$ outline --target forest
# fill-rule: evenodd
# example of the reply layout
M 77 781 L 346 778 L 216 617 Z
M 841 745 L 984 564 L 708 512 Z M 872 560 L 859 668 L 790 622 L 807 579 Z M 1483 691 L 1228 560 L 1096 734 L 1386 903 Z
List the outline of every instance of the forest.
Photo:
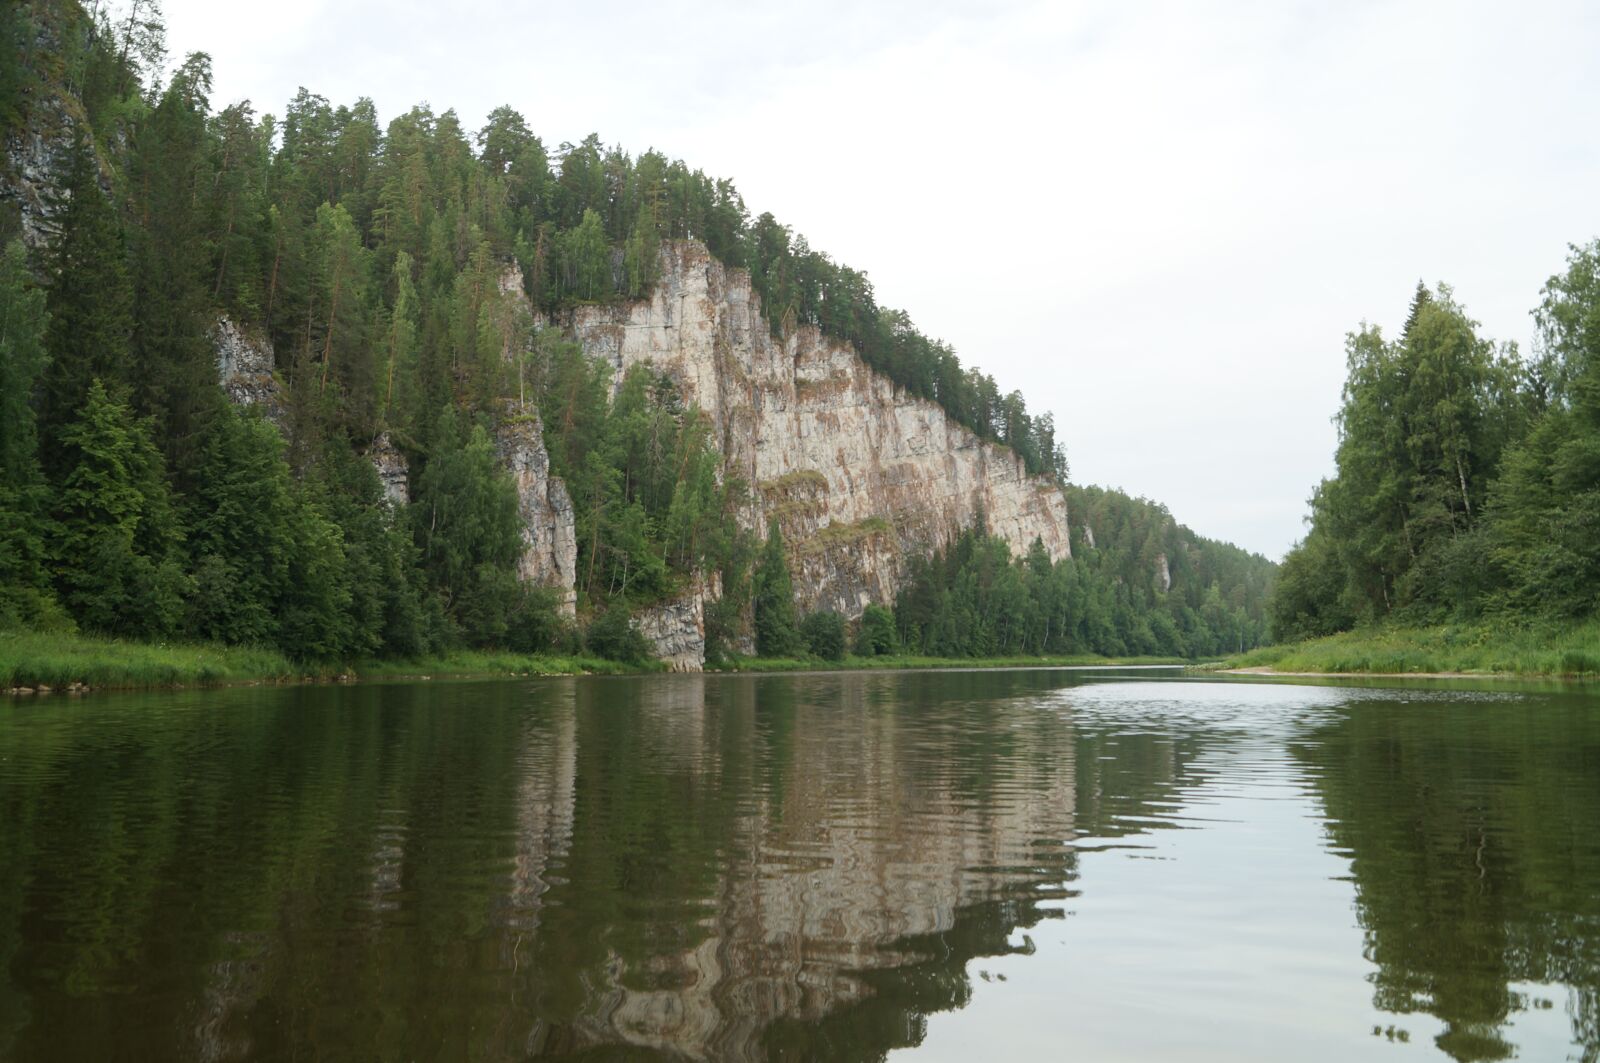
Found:
M 594 137 L 549 148 L 509 106 L 469 133 L 454 112 L 418 107 L 382 125 L 370 99 L 339 106 L 302 88 L 277 118 L 244 103 L 212 109 L 210 60 L 202 53 L 169 63 L 158 8 L 144 0 L 111 11 L 66 0 L 41 0 L 0 10 L 0 135 L 9 143 L 40 127 L 71 132 L 44 239 L 26 247 L 16 200 L 0 216 L 0 626 L 272 647 L 305 661 L 414 656 L 460 646 L 646 656 L 629 611 L 666 597 L 699 572 L 719 572 L 724 595 L 706 621 L 711 648 L 734 646 L 746 616 L 779 626 L 762 651 L 802 651 L 801 629 L 831 637 L 843 618 L 778 618 L 767 610 L 783 543 L 763 542 L 734 519 L 747 486 L 723 475 L 707 420 L 666 377 L 636 366 L 613 392 L 612 370 L 547 323 L 574 306 L 634 299 L 651 290 L 663 241 L 700 240 L 726 265 L 748 269 L 775 334 L 810 325 L 851 344 L 871 367 L 1061 484 L 1107 542 L 1049 571 L 975 532 L 933 558 L 911 559 L 912 583 L 893 606 L 895 644 L 956 656 L 1002 652 L 1209 653 L 1263 641 L 1267 562 L 1194 537 L 1153 546 L 1174 527 L 1163 510 L 1113 493 L 1073 488 L 1055 424 L 875 299 L 869 277 L 819 252 L 768 213 L 752 218 L 734 185 L 652 151 L 633 156 Z M 578 627 L 559 617 L 551 593 L 518 581 L 518 496 L 494 446 L 496 429 L 534 419 L 576 511 Z M 214 331 L 222 318 L 270 338 L 283 408 L 278 418 L 230 404 L 218 383 Z M 1020 594 L 1029 599 L 1027 624 L 950 633 L 926 613 L 947 600 L 983 614 Z M 411 468 L 410 504 L 389 503 L 366 452 L 382 437 L 400 449 Z
M 1339 410 L 1335 475 L 1317 485 L 1310 500 L 1309 532 L 1284 560 L 1271 602 L 1273 631 L 1285 641 L 1378 624 L 1580 622 L 1593 618 L 1600 603 L 1600 240 L 1572 248 L 1564 270 L 1549 278 L 1534 316 L 1538 332 L 1532 358 L 1485 338 L 1449 288 L 1418 285 L 1399 335 L 1387 339 L 1376 326 L 1364 325 L 1346 339 L 1348 373 Z

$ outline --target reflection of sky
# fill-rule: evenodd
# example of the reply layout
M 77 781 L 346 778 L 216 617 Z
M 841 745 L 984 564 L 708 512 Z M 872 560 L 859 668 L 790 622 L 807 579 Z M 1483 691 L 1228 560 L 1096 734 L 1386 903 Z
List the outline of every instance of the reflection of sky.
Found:
M 1055 696 L 1056 707 L 1098 727 L 1115 723 L 1130 733 L 1156 731 L 1214 736 L 1184 773 L 1176 804 L 1164 818 L 1184 830 L 1156 830 L 1101 845 L 1093 838 L 1077 838 L 1080 895 L 1062 905 L 1068 916 L 1035 927 L 1036 954 L 978 959 L 968 966 L 975 993 L 966 1008 L 928 1017 L 928 1035 L 916 1058 L 966 1060 L 996 1055 L 1014 1059 L 1172 1060 L 1444 1058 L 1432 1041 L 1445 1026 L 1429 1014 L 1394 1015 L 1374 1009 L 1362 932 L 1357 925 L 1349 863 L 1325 845 L 1322 809 L 1283 741 L 1332 707 L 1394 692 L 1274 685 L 1132 682 L 1069 688 Z M 1526 1059 L 1564 1059 L 1571 1048 L 1564 989 L 1514 988 L 1555 1005 L 1514 1013 L 1504 1033 Z M 1462 692 L 1413 691 L 1405 699 L 1463 701 Z M 1517 700 L 1516 694 L 1473 697 L 1487 703 Z

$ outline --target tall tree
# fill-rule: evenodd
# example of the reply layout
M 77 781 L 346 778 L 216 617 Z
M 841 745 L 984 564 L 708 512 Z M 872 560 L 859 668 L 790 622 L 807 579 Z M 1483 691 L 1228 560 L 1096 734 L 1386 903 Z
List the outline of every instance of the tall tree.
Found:
M 47 298 L 49 321 L 44 340 L 49 357 L 40 393 L 39 426 L 45 470 L 56 480 L 64 473 L 62 439 L 65 430 L 75 419 L 94 380 L 99 379 L 114 387 L 129 379 L 133 312 L 133 297 L 121 224 L 101 189 L 99 164 L 91 145 L 81 138 L 73 144 L 65 187 L 66 201 L 58 215 L 62 232 L 49 264 L 52 278 Z
M 50 533 L 47 517 L 48 491 L 38 464 L 38 442 L 32 398 L 47 361 L 44 339 L 47 317 L 45 293 L 35 286 L 29 272 L 26 253 L 20 239 L 7 244 L 0 260 L 0 626 L 16 622 L 40 626 L 59 624 L 61 617 L 50 592 L 47 540 Z
M 129 407 L 111 397 L 98 380 L 92 382 L 78 418 L 61 435 L 67 470 L 58 496 L 56 517 L 61 527 L 59 577 L 64 601 L 82 625 L 112 634 L 163 636 L 178 630 L 189 585 L 178 557 L 183 534 L 168 492 L 161 455 L 152 440 L 149 422 L 137 420 Z
M 797 626 L 794 594 L 781 532 L 775 520 L 769 524 L 767 537 L 753 576 L 752 598 L 753 602 L 756 650 L 759 655 L 767 657 L 785 657 L 801 652 L 803 647 Z
M 212 182 L 212 154 L 206 120 L 211 79 L 209 57 L 196 52 L 176 71 L 156 107 L 139 131 L 131 173 L 136 223 L 133 232 L 135 330 L 133 340 L 133 394 L 139 412 L 152 419 L 169 468 L 183 491 L 193 488 L 204 432 L 222 404 L 210 334 L 213 324 L 211 251 L 204 198 Z

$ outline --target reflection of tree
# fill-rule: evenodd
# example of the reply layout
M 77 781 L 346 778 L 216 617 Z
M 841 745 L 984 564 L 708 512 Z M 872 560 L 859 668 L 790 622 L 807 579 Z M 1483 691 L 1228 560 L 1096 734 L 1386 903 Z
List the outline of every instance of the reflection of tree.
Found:
M 1443 713 L 1432 707 L 1364 702 L 1335 715 L 1293 747 L 1311 770 L 1327 808 L 1331 844 L 1350 857 L 1368 959 L 1376 964 L 1374 1004 L 1393 1013 L 1427 1012 L 1447 1024 L 1438 1045 L 1458 1060 L 1493 1060 L 1514 1054 L 1503 1033 L 1512 1013 L 1530 1005 L 1511 986 L 1520 982 L 1568 985 L 1573 1037 L 1591 1061 L 1600 1053 L 1594 1006 L 1600 979 L 1600 844 L 1592 830 L 1600 821 L 1600 790 L 1594 771 L 1600 760 L 1600 722 L 1583 700 L 1554 698 L 1533 707 L 1489 705 Z

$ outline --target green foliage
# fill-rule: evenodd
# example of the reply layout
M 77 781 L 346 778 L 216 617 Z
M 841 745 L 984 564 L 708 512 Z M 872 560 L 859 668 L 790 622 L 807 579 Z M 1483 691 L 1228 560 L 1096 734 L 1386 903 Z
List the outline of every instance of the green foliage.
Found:
M 1263 591 L 1273 567 L 1263 559 L 1227 545 L 1203 540 L 1173 523 L 1163 507 L 1098 488 L 1076 489 L 1079 512 L 1090 521 L 1096 546 L 1080 545 L 1077 556 L 1053 563 L 1038 540 L 1023 557 L 1013 558 L 1006 541 L 969 529 L 928 558 L 912 558 L 892 614 L 904 652 L 944 658 L 1087 655 L 1114 657 L 1207 657 L 1264 642 Z M 1158 561 L 1164 559 L 1171 584 L 1163 587 Z
M 785 657 L 801 652 L 803 643 L 795 621 L 795 599 L 781 532 L 775 520 L 769 525 L 768 534 L 752 579 L 752 597 L 756 653 L 764 657 Z
M 48 518 L 48 489 L 38 465 L 36 418 L 31 399 L 47 362 L 44 340 L 47 318 L 44 293 L 33 285 L 20 239 L 7 245 L 0 261 L 0 626 L 28 625 L 45 629 L 71 626 L 51 592 L 47 542 L 53 531 Z
M 471 645 L 490 645 L 504 638 L 512 615 L 518 607 L 519 589 L 513 567 L 522 550 L 516 487 L 496 458 L 493 444 L 482 424 L 464 430 L 455 411 L 448 406 L 441 412 L 435 432 L 436 447 L 421 475 L 413 517 L 420 560 L 451 631 Z
M 596 616 L 585 632 L 584 641 L 586 651 L 603 659 L 631 663 L 642 663 L 652 656 L 652 646 L 633 623 L 625 606 L 617 604 Z
M 0 630 L 0 689 L 49 687 L 64 688 L 75 682 L 93 687 L 130 688 L 290 679 L 305 675 L 304 670 L 276 651 L 258 647 L 229 647 L 191 643 L 164 643 L 160 645 L 84 634 Z
M 852 649 L 857 656 L 867 657 L 892 655 L 898 652 L 898 640 L 892 611 L 882 605 L 871 604 L 866 606 L 860 619 L 855 640 Z
M 1225 662 L 1227 667 L 1264 668 L 1287 672 L 1550 675 L 1600 675 L 1600 622 L 1536 618 L 1524 621 L 1502 618 L 1494 620 L 1415 627 L 1393 623 L 1364 627 L 1295 644 L 1262 648 Z
M 162 637 L 177 631 L 190 585 L 180 563 L 181 530 L 169 496 L 161 457 L 152 440 L 148 423 L 136 420 L 128 406 L 109 397 L 99 380 L 92 382 L 79 418 L 61 434 L 66 472 L 59 495 L 56 516 L 60 529 L 57 571 L 63 601 L 81 625 L 108 634 Z
M 1592 615 L 1600 598 L 1600 364 L 1600 242 L 1573 249 L 1566 272 L 1550 279 L 1537 315 L 1543 355 L 1531 365 L 1516 362 L 1512 351 L 1496 354 L 1442 286 L 1433 294 L 1418 286 L 1400 342 L 1387 344 L 1373 327 L 1351 335 L 1335 477 L 1320 484 L 1312 499 L 1312 531 L 1286 558 L 1272 608 L 1277 634 L 1289 639 L 1324 635 L 1366 622 L 1470 621 L 1481 616 L 1578 618 Z
M 1503 575 L 1505 600 L 1519 613 L 1545 612 L 1565 616 L 1592 615 L 1600 598 L 1600 242 L 1573 250 L 1567 272 L 1550 279 L 1537 316 L 1546 346 L 1554 362 L 1554 400 L 1537 420 L 1525 438 L 1508 452 L 1491 497 L 1491 551 L 1497 571 Z
M 99 379 L 114 386 L 127 379 L 133 327 L 133 295 L 127 267 L 126 251 L 116 211 L 101 192 L 99 167 L 91 145 L 80 139 L 73 146 L 66 187 L 67 202 L 58 215 L 62 232 L 49 264 L 52 278 L 47 300 L 49 322 L 44 341 L 50 358 L 44 374 L 39 403 L 39 424 L 47 474 L 57 481 L 65 471 L 60 462 L 62 435 L 78 414 L 93 381 Z
M 845 659 L 847 644 L 846 622 L 842 616 L 830 610 L 813 612 L 804 617 L 799 626 L 799 633 L 808 653 L 823 660 L 838 661 Z

